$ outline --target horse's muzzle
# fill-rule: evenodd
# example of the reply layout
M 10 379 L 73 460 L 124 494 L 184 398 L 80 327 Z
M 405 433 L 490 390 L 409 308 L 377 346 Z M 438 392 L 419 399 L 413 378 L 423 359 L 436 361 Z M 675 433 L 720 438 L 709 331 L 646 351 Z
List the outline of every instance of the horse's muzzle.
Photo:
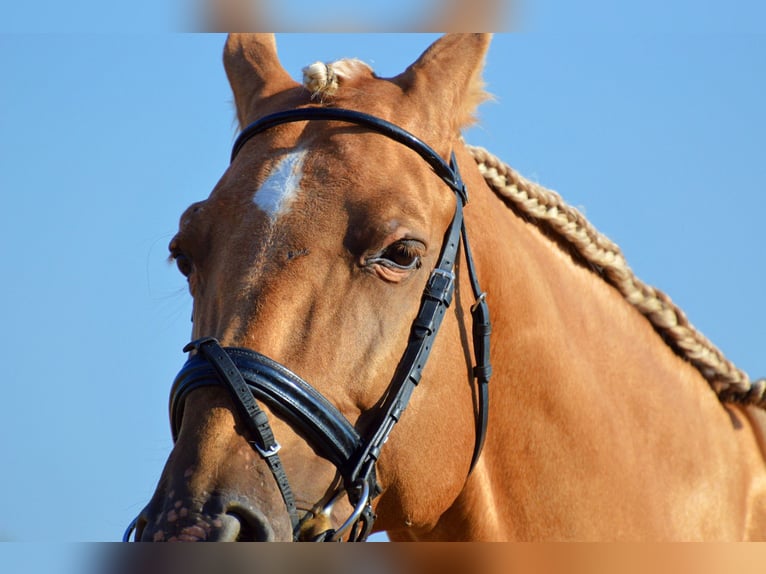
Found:
M 292 539 L 292 534 L 287 523 L 283 538 L 279 536 L 270 523 L 260 511 L 247 502 L 236 496 L 214 495 L 202 507 L 195 510 L 192 503 L 181 500 L 169 500 L 161 511 L 152 511 L 151 505 L 140 514 L 135 523 L 135 540 L 148 542 L 246 541 L 262 542 Z M 125 537 L 130 538 L 130 528 Z

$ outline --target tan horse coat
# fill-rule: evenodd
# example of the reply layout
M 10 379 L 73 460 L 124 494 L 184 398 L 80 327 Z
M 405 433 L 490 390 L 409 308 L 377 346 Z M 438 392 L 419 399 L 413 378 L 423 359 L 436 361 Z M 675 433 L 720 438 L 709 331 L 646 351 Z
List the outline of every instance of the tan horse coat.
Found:
M 384 448 L 377 472 L 385 492 L 376 500 L 377 526 L 395 540 L 717 540 L 766 539 L 765 412 L 721 402 L 698 371 L 667 347 L 649 323 L 615 290 L 534 225 L 517 216 L 486 184 L 458 135 L 483 97 L 480 73 L 489 38 L 484 35 L 444 36 L 402 75 L 390 80 L 378 79 L 364 65 L 352 62 L 329 72 L 336 84 L 331 93 L 320 86 L 314 98 L 281 68 L 272 36 L 231 36 L 224 56 L 241 126 L 272 112 L 308 105 L 330 105 L 360 110 L 388 119 L 419 136 L 445 156 L 454 149 L 471 197 L 464 213 L 482 287 L 487 291 L 493 321 L 491 402 L 487 440 L 478 466 L 468 475 L 474 439 L 474 392 L 470 376 L 470 289 L 462 263 L 458 293 L 412 402 Z M 454 209 L 454 197 L 419 158 L 396 143 L 356 127 L 317 123 L 283 125 L 247 144 L 208 199 L 187 209 L 170 250 L 189 279 L 195 303 L 193 336 L 216 336 L 226 345 L 250 347 L 290 367 L 334 403 L 363 433 L 400 357 L 427 277 Z M 224 538 L 288 540 L 291 536 L 284 507 L 268 470 L 248 443 L 232 413 L 231 401 L 221 389 L 195 390 L 187 400 L 182 429 L 154 497 L 139 523 L 140 537 L 159 541 Z M 304 512 L 317 507 L 337 483 L 336 471 L 279 419 L 271 415 L 286 470 Z M 302 149 L 299 190 L 285 211 L 269 215 L 253 201 L 286 156 Z M 408 270 L 368 264 L 369 256 L 404 242 L 421 266 Z M 335 526 L 350 510 L 341 504 L 330 520 Z M 240 524 L 223 527 L 226 515 L 237 515 Z M 325 526 L 308 522 L 306 531 Z

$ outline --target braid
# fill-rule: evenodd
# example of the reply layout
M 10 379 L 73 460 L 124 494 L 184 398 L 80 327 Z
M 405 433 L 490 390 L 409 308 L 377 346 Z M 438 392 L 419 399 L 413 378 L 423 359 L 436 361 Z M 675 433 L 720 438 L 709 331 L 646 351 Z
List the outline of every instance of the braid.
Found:
M 513 204 L 518 210 L 537 224 L 545 224 L 595 268 L 598 273 L 621 293 L 625 299 L 645 316 L 668 344 L 682 357 L 694 365 L 722 399 L 756 405 L 766 408 L 766 378 L 751 382 L 747 374 L 727 359 L 719 349 L 691 324 L 683 311 L 676 306 L 666 294 L 638 279 L 628 265 L 619 247 L 596 229 L 579 211 L 565 203 L 559 194 L 526 179 L 486 150 L 479 147 L 467 146 L 489 186 L 499 195 Z

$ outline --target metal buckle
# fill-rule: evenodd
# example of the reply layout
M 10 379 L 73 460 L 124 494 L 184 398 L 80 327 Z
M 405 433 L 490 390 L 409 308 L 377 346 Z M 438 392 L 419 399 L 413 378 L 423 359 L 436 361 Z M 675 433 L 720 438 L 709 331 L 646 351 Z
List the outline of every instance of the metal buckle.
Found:
M 282 446 L 276 441 L 269 449 L 264 449 L 255 441 L 250 441 L 250 443 L 253 447 L 262 457 L 267 458 L 273 456 L 279 452 Z
M 451 302 L 455 279 L 454 271 L 450 270 L 448 271 L 437 267 L 432 270 L 426 289 L 426 294 L 431 297 L 440 301 L 449 306 Z
M 486 292 L 482 292 L 478 297 L 475 302 L 471 307 L 471 312 L 473 313 L 486 299 Z

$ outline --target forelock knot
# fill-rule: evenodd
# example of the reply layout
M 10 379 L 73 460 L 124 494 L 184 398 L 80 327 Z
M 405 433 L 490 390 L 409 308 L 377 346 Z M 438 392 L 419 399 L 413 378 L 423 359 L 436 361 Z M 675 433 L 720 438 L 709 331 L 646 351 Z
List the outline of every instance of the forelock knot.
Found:
M 311 94 L 312 100 L 318 100 L 322 101 L 335 95 L 342 84 L 365 72 L 371 73 L 372 69 L 365 63 L 357 59 L 343 59 L 331 63 L 317 62 L 303 68 L 303 85 Z

